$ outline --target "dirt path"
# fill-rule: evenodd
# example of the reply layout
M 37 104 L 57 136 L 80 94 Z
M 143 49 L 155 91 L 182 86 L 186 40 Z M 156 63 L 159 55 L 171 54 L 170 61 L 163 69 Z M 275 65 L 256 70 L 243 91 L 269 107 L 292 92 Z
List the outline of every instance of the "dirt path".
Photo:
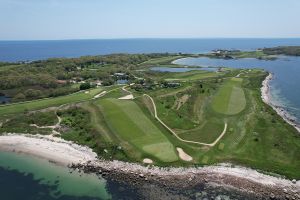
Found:
M 130 91 L 126 89 L 127 85 L 125 86 L 124 87 L 123 85 L 122 90 L 132 95 L 132 91 L 131 93 Z
M 60 133 L 54 129 L 58 129 L 60 126 L 62 120 L 60 116 L 57 113 L 57 112 L 61 106 L 55 109 L 55 114 L 58 120 L 58 121 L 55 125 L 49 126 L 39 126 L 36 124 L 30 124 L 30 126 L 40 129 L 42 129 L 47 128 L 52 129 L 52 134 L 50 135 L 60 135 Z
M 183 139 L 178 136 L 176 132 L 175 132 L 169 127 L 159 118 L 157 114 L 157 110 L 156 105 L 152 97 L 146 94 L 143 95 L 146 96 L 151 100 L 151 101 L 153 105 L 154 111 L 154 117 L 167 129 L 179 140 L 183 142 L 195 144 L 198 144 L 212 147 L 216 145 L 219 141 L 225 134 L 227 129 L 227 124 L 225 121 L 224 129 L 223 131 L 217 139 L 212 143 L 208 144 L 209 143 L 204 143 L 193 141 Z

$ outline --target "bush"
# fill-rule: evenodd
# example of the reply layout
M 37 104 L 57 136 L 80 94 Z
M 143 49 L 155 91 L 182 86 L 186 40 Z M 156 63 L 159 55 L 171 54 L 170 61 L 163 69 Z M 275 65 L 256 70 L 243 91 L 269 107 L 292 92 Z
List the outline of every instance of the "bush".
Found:
M 20 100 L 24 100 L 26 98 L 24 94 L 22 93 L 18 93 L 15 97 L 14 95 L 14 99 Z
M 84 83 L 80 85 L 80 90 L 86 90 L 91 88 L 91 87 L 90 83 Z
M 29 89 L 25 91 L 25 96 L 28 98 L 36 98 L 41 96 L 42 94 L 43 93 L 39 90 L 31 89 Z

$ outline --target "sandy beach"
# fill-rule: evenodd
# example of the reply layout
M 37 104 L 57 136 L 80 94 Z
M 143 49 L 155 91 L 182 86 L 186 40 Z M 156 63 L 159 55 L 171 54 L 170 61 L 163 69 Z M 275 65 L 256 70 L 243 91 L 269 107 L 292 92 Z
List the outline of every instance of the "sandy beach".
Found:
M 299 133 L 300 133 L 300 124 L 296 123 L 292 116 L 283 108 L 279 106 L 274 104 L 272 101 L 270 89 L 270 81 L 274 78 L 272 73 L 269 73 L 269 74 L 265 79 L 262 84 L 261 92 L 262 98 L 263 101 L 267 104 L 271 106 L 277 113 L 279 115 L 288 123 L 296 128 Z
M 163 168 L 149 165 L 147 166 L 114 160 L 110 161 L 98 159 L 95 153 L 90 149 L 56 137 L 39 135 L 35 136 L 10 134 L 4 136 L 0 136 L 0 150 L 15 152 L 33 155 L 50 161 L 59 164 L 67 166 L 75 166 L 87 172 L 103 172 L 114 177 L 121 178 L 122 180 L 131 179 L 135 179 L 145 181 L 153 181 L 157 183 L 183 187 L 195 185 L 201 182 L 206 182 L 219 185 L 224 185 L 238 189 L 248 191 L 253 193 L 261 191 L 264 195 L 269 194 L 283 195 L 286 194 L 293 195 L 300 198 L 300 181 L 291 181 L 286 179 L 275 177 L 260 173 L 255 170 L 238 166 L 233 167 L 229 164 L 220 164 L 215 166 L 183 168 L 184 167 L 172 168 L 174 167 Z
M 15 152 L 32 155 L 38 157 L 43 158 L 55 163 L 66 166 L 72 163 L 83 163 L 89 161 L 95 161 L 97 156 L 91 149 L 76 144 L 59 138 L 58 137 L 37 135 L 33 136 L 34 135 L 25 135 L 9 134 L 4 136 L 0 136 L 0 151 L 6 151 Z

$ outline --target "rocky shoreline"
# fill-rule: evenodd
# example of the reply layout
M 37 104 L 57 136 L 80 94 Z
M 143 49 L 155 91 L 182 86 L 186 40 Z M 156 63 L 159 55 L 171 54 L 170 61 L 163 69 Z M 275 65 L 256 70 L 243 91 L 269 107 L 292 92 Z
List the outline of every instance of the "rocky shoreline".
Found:
M 270 89 L 270 81 L 272 81 L 274 77 L 275 76 L 271 73 L 269 73 L 269 74 L 265 79 L 262 84 L 261 92 L 262 98 L 263 101 L 267 104 L 271 106 L 276 112 L 279 115 L 288 123 L 294 127 L 300 134 L 300 124 L 290 115 L 288 111 L 287 111 L 281 106 L 275 105 L 272 101 Z
M 97 158 L 96 154 L 90 149 L 62 139 L 49 136 L 35 135 L 26 135 L 10 134 L 5 136 L 0 136 L 0 150 L 28 154 L 36 156 L 47 160 L 53 163 L 60 164 L 67 166 L 73 170 L 78 170 L 87 173 L 93 173 L 108 179 L 130 184 L 138 187 L 147 184 L 157 185 L 162 188 L 168 188 L 174 190 L 182 191 L 194 188 L 201 191 L 204 185 L 214 187 L 228 188 L 231 191 L 239 191 L 254 195 L 256 199 L 300 199 L 300 181 L 293 180 L 293 181 L 260 173 L 255 170 L 238 166 L 233 166 L 230 164 L 221 164 L 213 166 L 197 167 L 168 167 L 164 168 L 151 165 L 146 165 L 124 162 L 115 160 L 111 161 Z
M 193 168 L 160 168 L 153 166 L 144 167 L 139 165 L 117 161 L 108 161 L 100 160 L 95 163 L 91 162 L 83 164 L 73 164 L 69 166 L 71 169 L 84 171 L 86 173 L 94 173 L 103 177 L 107 177 L 111 179 L 138 186 L 145 184 L 145 182 L 157 185 L 166 188 L 174 190 L 182 190 L 190 188 L 203 188 L 203 185 L 208 185 L 212 187 L 220 187 L 250 194 L 254 196 L 258 199 L 300 199 L 300 184 L 295 181 L 292 182 L 287 180 L 260 174 L 254 170 L 241 167 L 232 167 L 228 164 L 225 164 L 216 166 Z M 232 173 L 234 170 L 237 173 L 241 172 L 240 175 Z M 257 173 L 257 177 L 252 175 Z M 248 174 L 248 177 L 243 175 Z M 273 180 L 278 179 L 277 182 Z

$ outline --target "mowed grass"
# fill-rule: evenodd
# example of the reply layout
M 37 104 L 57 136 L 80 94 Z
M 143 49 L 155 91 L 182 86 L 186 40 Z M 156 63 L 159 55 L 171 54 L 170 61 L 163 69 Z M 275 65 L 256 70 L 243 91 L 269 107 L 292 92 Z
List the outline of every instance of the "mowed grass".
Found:
M 59 97 L 36 100 L 28 102 L 18 103 L 9 105 L 9 104 L 4 106 L 0 106 L 0 113 L 2 116 L 12 114 L 22 113 L 23 112 L 33 110 L 37 110 L 50 107 L 63 105 L 65 104 L 78 102 L 90 99 L 103 90 L 102 88 L 98 88 L 90 90 L 88 92 L 80 92 L 73 94 Z
M 229 80 L 222 86 L 214 97 L 212 102 L 212 106 L 213 108 L 216 112 L 228 115 L 234 115 L 240 113 L 245 108 L 246 104 L 246 100 L 244 92 L 241 86 L 243 79 L 239 78 L 232 78 Z
M 131 144 L 139 150 L 164 162 L 173 162 L 178 160 L 178 157 L 175 151 L 174 147 L 164 135 L 143 112 L 139 107 L 134 101 L 119 100 L 110 98 L 105 98 L 98 101 L 101 106 L 103 110 L 104 117 L 111 130 L 116 134 L 117 134 L 124 140 Z

